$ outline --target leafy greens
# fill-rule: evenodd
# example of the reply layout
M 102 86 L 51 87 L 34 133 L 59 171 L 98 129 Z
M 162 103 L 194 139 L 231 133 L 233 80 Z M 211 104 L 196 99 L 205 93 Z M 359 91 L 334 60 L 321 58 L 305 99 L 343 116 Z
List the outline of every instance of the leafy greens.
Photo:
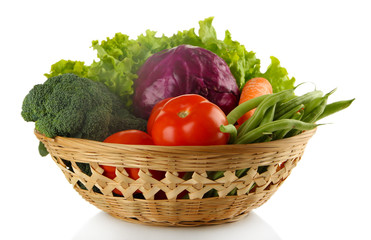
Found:
M 138 76 L 137 72 L 146 60 L 155 53 L 184 44 L 198 46 L 214 52 L 226 62 L 236 80 L 237 84 L 240 89 L 244 86 L 245 82 L 254 77 L 265 77 L 271 82 L 274 93 L 286 89 L 293 88 L 295 80 L 294 78 L 289 78 L 286 69 L 280 66 L 279 60 L 275 57 L 271 57 L 271 63 L 265 72 L 261 72 L 260 67 L 260 61 L 252 51 L 247 51 L 244 45 L 232 40 L 230 32 L 226 30 L 224 40 L 219 40 L 212 25 L 213 17 L 209 17 L 203 21 L 199 22 L 200 27 L 197 35 L 194 28 L 178 32 L 172 36 L 168 37 L 164 35 L 157 37 L 155 31 L 147 30 L 145 34 L 139 35 L 136 40 L 128 38 L 130 36 L 120 33 L 116 33 L 114 37 L 104 40 L 100 42 L 96 40 L 92 42 L 93 49 L 97 51 L 97 56 L 99 60 L 93 62 L 89 67 L 80 61 L 62 60 L 52 65 L 50 73 L 44 75 L 48 78 L 66 73 L 74 73 L 79 76 L 89 78 L 95 81 L 104 83 L 109 89 L 120 97 L 125 102 L 127 107 L 132 106 L 132 96 L 134 92 L 133 85 Z

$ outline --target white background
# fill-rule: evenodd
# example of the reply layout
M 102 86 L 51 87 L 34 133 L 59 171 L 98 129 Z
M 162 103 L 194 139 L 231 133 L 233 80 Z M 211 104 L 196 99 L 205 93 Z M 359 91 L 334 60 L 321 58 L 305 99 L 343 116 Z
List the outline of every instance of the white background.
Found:
M 370 184 L 371 158 L 369 153 L 370 121 L 371 41 L 370 32 L 371 16 L 368 1 L 207 1 L 107 1 L 1 1 L 0 12 L 1 121 L 2 133 L 1 144 L 0 239 L 95 239 L 152 239 L 209 239 L 213 238 L 224 239 L 282 239 L 286 240 L 307 239 L 371 239 L 370 226 Z M 89 65 L 97 54 L 90 48 L 92 40 L 102 40 L 119 31 L 135 38 L 149 28 L 168 35 L 194 27 L 198 30 L 198 21 L 214 15 L 214 25 L 220 38 L 224 38 L 224 30 L 229 29 L 233 38 L 255 52 L 265 67 L 269 62 L 269 56 L 276 56 L 298 83 L 312 81 L 322 90 L 327 91 L 337 87 L 337 92 L 331 96 L 330 101 L 357 98 L 350 108 L 328 118 L 324 121 L 334 124 L 321 126 L 307 147 L 304 157 L 284 184 L 268 202 L 239 223 L 191 231 L 176 229 L 143 227 L 114 220 L 83 200 L 71 187 L 49 156 L 45 158 L 39 157 L 37 149 L 38 142 L 33 134 L 33 123 L 25 123 L 20 115 L 23 98 L 34 85 L 45 81 L 43 74 L 49 71 L 51 64 L 61 59 L 83 60 Z

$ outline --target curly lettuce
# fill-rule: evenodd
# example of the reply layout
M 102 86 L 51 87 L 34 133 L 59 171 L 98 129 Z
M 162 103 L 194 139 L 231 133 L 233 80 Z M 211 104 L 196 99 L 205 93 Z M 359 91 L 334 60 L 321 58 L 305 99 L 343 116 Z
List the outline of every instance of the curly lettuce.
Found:
M 53 77 L 67 73 L 73 73 L 79 76 L 80 77 L 87 77 L 89 67 L 85 65 L 85 63 L 81 61 L 77 61 L 67 60 L 62 59 L 56 63 L 51 66 L 51 68 L 50 73 L 43 74 L 48 78 L 49 78 Z
M 266 78 L 271 82 L 274 92 L 280 91 L 294 87 L 295 78 L 289 78 L 286 69 L 280 66 L 278 59 L 271 57 L 272 62 L 265 72 L 261 72 L 260 65 L 260 61 L 254 52 L 246 50 L 245 46 L 236 41 L 232 40 L 231 34 L 227 29 L 223 40 L 218 39 L 215 29 L 212 25 L 213 17 L 209 17 L 204 20 L 199 22 L 198 36 L 193 28 L 188 30 L 180 31 L 169 37 L 163 35 L 157 37 L 155 31 L 148 30 L 143 34 L 138 36 L 137 39 L 130 39 L 129 36 L 121 33 L 116 33 L 114 37 L 104 40 L 100 42 L 96 40 L 92 42 L 92 48 L 97 51 L 98 61 L 95 61 L 89 66 L 80 61 L 62 60 L 52 65 L 50 73 L 45 74 L 48 78 L 65 73 L 73 73 L 81 77 L 86 77 L 96 81 L 104 83 L 109 89 L 120 97 L 125 102 L 127 107 L 131 107 L 135 81 L 138 70 L 148 58 L 155 53 L 184 44 L 198 46 L 210 50 L 222 58 L 228 65 L 232 73 L 236 80 L 238 86 L 241 90 L 248 79 L 261 76 Z
M 270 82 L 272 86 L 273 92 L 278 92 L 282 91 L 286 89 L 291 89 L 294 87 L 295 79 L 294 77 L 289 78 L 287 70 L 285 68 L 281 67 L 280 62 L 277 58 L 271 56 L 271 63 L 268 67 L 265 73 L 256 73 L 256 76 L 260 76 L 265 78 L 270 81 Z

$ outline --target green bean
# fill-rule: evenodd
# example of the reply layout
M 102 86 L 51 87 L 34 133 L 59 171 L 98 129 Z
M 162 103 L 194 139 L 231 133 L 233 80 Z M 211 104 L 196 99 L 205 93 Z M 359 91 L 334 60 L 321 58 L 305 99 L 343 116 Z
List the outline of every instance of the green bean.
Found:
M 312 111 L 308 114 L 309 115 L 304 116 L 303 121 L 306 122 L 311 123 L 315 122 L 318 118 L 323 112 L 326 106 L 327 102 L 328 96 L 324 96 L 326 97 L 323 97 L 321 103 Z
M 321 101 L 314 109 L 310 111 L 310 113 L 303 116 L 302 121 L 309 123 L 313 123 L 317 121 L 318 117 L 322 114 L 326 106 L 327 102 L 329 96 L 336 91 L 336 87 L 335 89 L 326 94 L 324 95 L 326 96 L 321 97 Z M 294 129 L 287 133 L 287 137 L 291 137 L 297 135 L 301 133 L 301 131 L 297 129 Z M 312 106 L 309 107 L 312 108 Z
M 268 142 L 272 140 L 273 138 L 273 132 L 263 132 L 262 135 L 263 136 L 254 141 L 254 143 L 264 142 Z
M 323 92 L 318 90 L 315 90 L 294 98 L 281 105 L 277 110 L 276 108 L 276 118 L 278 118 L 282 116 L 284 114 L 290 109 L 300 104 L 305 104 L 311 101 L 316 98 L 321 97 L 323 94 Z
M 207 177 L 210 179 L 215 180 L 220 178 L 224 176 L 224 171 L 207 171 Z
M 263 125 L 269 122 L 272 122 L 274 118 L 274 115 L 276 104 L 274 105 L 268 109 L 266 113 L 260 123 L 259 126 Z M 264 132 L 262 137 L 256 140 L 255 142 L 267 142 L 272 140 L 272 132 Z
M 229 196 L 233 196 L 237 194 L 237 190 L 238 190 L 236 186 L 231 192 L 226 195 Z M 256 183 L 253 183 L 248 192 L 245 193 L 248 194 L 256 185 Z
M 221 125 L 220 127 L 220 131 L 224 133 L 229 133 L 230 135 L 229 141 L 227 142 L 232 143 L 236 140 L 237 135 L 237 131 L 236 127 L 232 124 L 227 124 L 229 125 Z
M 273 133 L 269 133 L 271 134 L 262 134 L 264 135 L 253 142 L 253 143 L 266 142 L 270 142 L 273 138 Z
M 240 169 L 235 171 L 235 173 L 236 177 L 240 178 L 245 175 L 246 175 L 247 171 L 251 168 L 248 168 L 244 169 Z M 228 192 L 228 196 L 232 196 L 236 194 L 237 192 L 237 188 L 234 188 L 229 194 Z
M 318 117 L 322 114 L 327 104 L 327 101 L 330 95 L 334 93 L 336 90 L 336 88 L 334 89 L 328 93 L 323 97 L 322 96 L 322 100 L 319 105 L 312 110 L 307 116 L 304 116 L 303 121 L 308 122 L 313 122 L 317 121 Z
M 245 168 L 247 169 L 242 169 L 236 170 L 235 175 L 239 178 L 240 178 L 244 175 L 246 175 L 247 171 L 251 168 Z
M 302 109 L 304 108 L 304 104 L 300 104 L 296 106 L 284 114 L 280 117 L 279 116 L 278 120 L 281 119 L 286 119 L 291 118 L 294 114 L 298 112 Z
M 323 98 L 321 95 L 320 97 L 318 97 L 314 99 L 305 105 L 306 114 L 309 114 L 311 112 L 322 102 Z
M 353 98 L 354 99 L 340 101 L 334 102 L 330 104 L 326 105 L 326 106 L 323 112 L 317 119 L 317 121 L 326 117 L 330 115 L 345 109 L 350 106 L 355 99 Z
M 326 94 L 322 97 L 317 97 L 319 98 L 314 99 L 305 106 L 306 111 L 306 115 L 308 115 L 312 113 L 316 108 L 322 104 L 323 104 L 323 100 L 326 99 L 338 89 L 336 88 Z M 305 119 L 308 116 L 304 116 Z
M 256 97 L 247 101 L 242 103 L 235 108 L 227 115 L 227 119 L 229 124 L 235 124 L 239 118 L 240 118 L 246 113 L 251 110 L 256 108 L 263 100 L 269 96 L 270 95 L 261 95 L 263 96 Z
M 322 98 L 322 102 L 309 114 L 303 117 L 302 121 L 308 123 L 314 123 L 323 112 L 325 108 L 327 101 L 327 97 L 329 96 L 326 96 Z M 291 137 L 297 135 L 301 133 L 301 130 L 296 129 L 292 129 L 291 131 L 287 133 L 287 137 Z
M 268 109 L 268 108 L 272 106 L 278 102 L 283 100 L 289 97 L 293 94 L 294 89 L 288 89 L 290 90 L 285 90 L 277 93 L 269 94 L 259 105 L 256 109 L 253 115 L 239 127 L 238 132 L 238 136 L 241 135 L 241 136 L 250 131 L 258 126 L 265 113 Z
M 261 121 L 259 125 L 264 125 L 266 123 L 273 121 L 275 110 L 276 104 L 275 104 L 269 108 L 266 112 L 266 113 Z
M 276 132 L 275 132 L 274 136 L 274 140 L 282 139 L 289 133 L 291 129 L 282 129 L 284 130 L 280 130 Z M 291 117 L 291 119 L 297 120 L 301 120 L 302 116 L 303 118 L 304 113 L 304 109 L 302 109 L 298 112 L 295 112 Z
M 250 143 L 261 137 L 263 132 L 272 132 L 284 129 L 293 129 L 306 130 L 310 130 L 318 126 L 320 124 L 306 123 L 302 121 L 291 119 L 280 119 L 282 120 L 278 120 L 271 122 L 252 130 L 240 137 L 238 137 L 236 143 L 239 144 L 243 144 Z
M 252 118 L 250 117 L 251 118 L 247 120 L 241 124 L 237 130 L 238 134 L 237 133 L 237 137 L 240 136 L 242 131 L 247 128 L 248 123 L 249 125 L 249 120 Z
M 314 99 L 307 104 L 305 105 L 306 113 L 306 114 L 310 114 L 316 107 L 320 105 L 323 99 L 322 95 L 321 97 L 318 97 Z M 324 97 L 328 97 L 336 91 L 337 90 L 336 88 L 334 89 L 325 95 Z

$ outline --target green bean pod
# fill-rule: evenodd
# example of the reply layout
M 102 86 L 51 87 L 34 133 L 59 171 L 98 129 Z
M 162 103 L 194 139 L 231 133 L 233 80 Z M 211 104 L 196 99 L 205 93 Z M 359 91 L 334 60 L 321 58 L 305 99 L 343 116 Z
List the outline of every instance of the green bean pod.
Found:
M 274 120 L 274 116 L 276 104 L 273 105 L 273 106 L 269 108 L 261 121 L 259 125 L 260 126 L 273 121 Z M 264 132 L 262 137 L 256 140 L 255 142 L 268 142 L 272 140 L 272 137 L 273 133 L 271 132 Z
M 259 138 L 252 143 L 256 143 L 263 142 L 268 142 L 272 140 L 273 138 L 273 132 L 264 132 L 262 137 Z
M 323 102 L 326 98 L 326 103 L 329 96 L 334 93 L 337 89 L 336 88 L 334 89 L 328 93 L 321 97 L 314 99 L 305 106 L 306 112 L 306 114 L 303 119 L 307 118 L 309 115 L 313 115 L 312 111 L 313 112 L 317 112 L 318 114 L 318 107 L 324 104 Z
M 303 121 L 308 123 L 312 123 L 316 121 L 318 118 L 323 112 L 326 106 L 328 97 L 326 95 L 324 98 L 323 96 L 321 103 L 312 111 L 308 114 L 309 115 L 304 116 Z
M 284 129 L 282 130 L 276 131 L 274 134 L 274 140 L 276 140 L 285 138 L 285 136 L 289 133 L 291 129 Z M 298 112 L 295 112 L 291 117 L 291 119 L 297 120 L 301 120 L 302 116 L 303 118 L 304 112 L 306 110 L 302 109 Z
M 303 109 L 305 105 L 304 104 L 300 104 L 296 106 L 287 112 L 277 119 L 277 120 L 282 119 L 287 119 L 291 118 L 294 114 L 298 112 L 302 109 Z
M 277 93 L 269 94 L 259 105 L 256 109 L 253 115 L 239 127 L 238 132 L 238 136 L 242 135 L 241 136 L 250 131 L 258 126 L 265 113 L 269 108 L 275 104 L 277 104 L 277 102 L 282 101 L 293 95 L 294 90 L 292 89 L 288 89 L 290 90 L 285 90 Z
M 226 171 L 207 171 L 207 175 L 209 179 L 215 180 L 220 178 L 224 176 L 224 172 Z
M 305 114 L 302 119 L 302 121 L 309 123 L 313 123 L 317 121 L 319 117 L 323 112 L 326 106 L 327 102 L 329 96 L 336 91 L 336 87 L 335 89 L 331 91 L 321 98 L 321 102 L 308 114 Z M 287 133 L 287 137 L 291 137 L 297 135 L 301 133 L 301 131 L 297 129 L 294 129 Z
M 322 97 L 323 93 L 324 92 L 317 90 L 315 90 L 294 98 L 288 101 L 281 105 L 280 106 L 277 110 L 276 108 L 276 116 L 277 120 L 279 118 L 288 111 L 294 107 L 301 104 L 305 104 L 319 97 Z
M 345 109 L 350 106 L 355 99 L 353 98 L 354 99 L 340 101 L 334 102 L 330 104 L 326 105 L 326 106 L 323 112 L 317 119 L 317 121 L 326 117 L 330 115 Z
M 306 104 L 305 105 L 306 114 L 308 114 L 314 110 L 314 109 L 320 105 L 323 99 L 323 97 L 321 96 L 319 97 L 318 97 L 314 99 Z
M 320 124 L 306 123 L 302 121 L 291 119 L 280 119 L 282 120 L 277 120 L 258 127 L 241 136 L 242 137 L 237 137 L 236 143 L 239 144 L 245 144 L 253 142 L 257 139 L 261 137 L 262 137 L 264 132 L 272 132 L 284 129 L 290 129 L 309 130 L 313 129 L 319 125 Z
M 318 97 L 309 102 L 305 105 L 306 113 L 306 114 L 310 114 L 314 109 L 320 105 L 323 99 L 323 97 Z M 334 89 L 325 95 L 324 97 L 328 97 L 336 91 L 336 88 Z
M 264 125 L 266 123 L 273 121 L 274 117 L 275 110 L 276 104 L 275 104 L 269 108 L 266 112 L 266 113 L 261 121 L 259 125 Z
M 241 118 L 243 115 L 251 110 L 256 108 L 263 100 L 269 96 L 270 95 L 261 95 L 263 96 L 256 97 L 251 99 L 247 101 L 242 103 L 236 107 L 227 115 L 227 119 L 229 124 L 235 124 L 239 118 Z
M 270 142 L 273 138 L 273 133 L 269 133 L 271 134 L 265 134 L 261 137 L 254 141 L 253 143 L 266 142 Z
M 230 135 L 230 137 L 228 143 L 234 143 L 236 139 L 237 135 L 237 131 L 236 127 L 232 124 L 227 124 L 229 125 L 221 125 L 220 127 L 220 131 L 224 133 L 229 133 Z
M 308 123 L 312 123 L 316 122 L 318 118 L 323 112 L 325 108 L 327 102 L 327 98 L 326 96 L 322 98 L 322 102 L 309 114 L 303 117 L 302 121 Z M 301 130 L 296 129 L 292 129 L 287 133 L 287 137 L 291 137 L 297 135 L 301 133 Z
M 238 190 L 237 188 L 238 187 L 234 188 L 231 192 L 226 195 L 228 196 L 232 196 L 236 195 Z M 246 193 L 246 194 L 250 192 L 256 185 L 256 183 L 255 183 L 250 187 L 249 192 Z

